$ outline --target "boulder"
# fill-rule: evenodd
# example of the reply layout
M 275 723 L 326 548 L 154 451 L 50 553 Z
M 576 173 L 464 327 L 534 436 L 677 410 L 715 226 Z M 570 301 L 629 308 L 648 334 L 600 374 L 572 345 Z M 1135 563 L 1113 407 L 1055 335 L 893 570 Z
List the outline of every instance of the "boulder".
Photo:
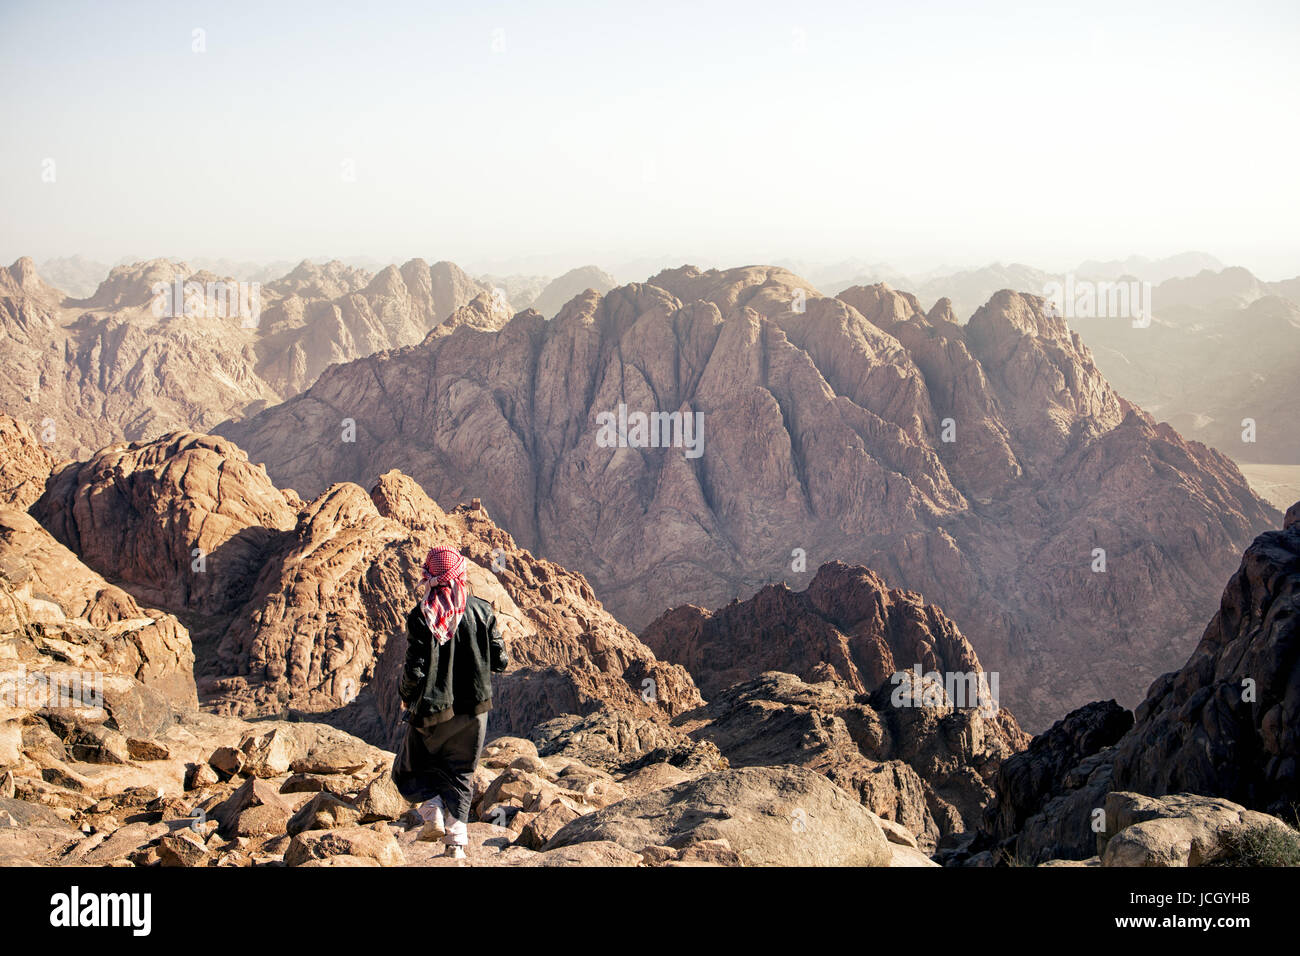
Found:
M 161 865 L 167 867 L 195 867 L 202 866 L 208 861 L 208 848 L 203 839 L 189 829 L 183 829 L 161 838 L 158 843 L 158 854 Z
M 523 827 L 516 842 L 527 848 L 540 851 L 568 823 L 578 818 L 582 814 L 562 802 L 557 801 L 552 803 L 544 810 L 532 817 Z
M 229 836 L 260 836 L 284 832 L 294 812 L 293 807 L 281 796 L 273 783 L 253 776 L 229 797 L 214 809 L 213 816 L 218 822 L 223 833 Z
M 1106 830 L 1097 839 L 1102 867 L 1191 867 L 1207 865 L 1231 851 L 1234 839 L 1248 830 L 1277 828 L 1290 834 L 1291 841 L 1300 845 L 1300 836 L 1280 820 L 1267 814 L 1249 810 L 1224 799 L 1190 794 L 1177 794 L 1153 797 L 1118 790 L 1107 795 L 1105 805 Z
M 360 822 L 367 823 L 383 820 L 398 820 L 410 809 L 410 803 L 401 795 L 394 782 L 390 771 L 385 771 L 365 786 L 359 794 L 355 802 L 356 808 L 360 815 Z
M 362 813 L 351 803 L 327 792 L 320 792 L 311 797 L 289 820 L 285 831 L 292 836 L 308 830 L 323 830 L 353 826 L 361 822 Z
M 349 856 L 372 860 L 381 866 L 403 866 L 405 858 L 397 841 L 391 833 L 367 827 L 350 826 L 329 830 L 307 831 L 294 835 L 284 855 L 284 861 L 287 866 L 299 866 L 314 860 L 326 860 L 334 857 Z

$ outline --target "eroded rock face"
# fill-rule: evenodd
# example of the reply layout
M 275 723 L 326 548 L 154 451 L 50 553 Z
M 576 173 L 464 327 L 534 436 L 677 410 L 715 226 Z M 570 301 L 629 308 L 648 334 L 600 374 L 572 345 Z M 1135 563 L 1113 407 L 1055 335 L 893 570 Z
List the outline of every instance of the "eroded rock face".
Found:
M 1158 677 L 1134 717 L 1111 701 L 1080 708 L 1002 765 L 997 780 L 998 801 L 985 823 L 990 839 L 1024 861 L 1035 863 L 1051 859 L 1082 859 L 1095 854 L 1096 820 L 1115 791 L 1133 791 L 1157 798 L 1167 794 L 1196 795 L 1239 804 L 1248 810 L 1287 814 L 1300 797 L 1295 766 L 1297 752 L 1295 706 L 1300 670 L 1297 666 L 1296 587 L 1300 577 L 1300 525 L 1288 521 L 1283 530 L 1264 533 L 1245 551 L 1240 568 L 1224 590 L 1221 605 L 1183 669 Z
M 1003 700 L 1031 726 L 1044 726 L 1073 707 L 1104 696 L 1136 702 L 1152 677 L 1188 650 L 1188 632 L 1210 613 L 1207 600 L 1251 537 L 1276 520 L 1225 457 L 1181 438 L 1113 393 L 1078 338 L 1035 297 L 1001 292 L 962 327 L 939 305 L 927 317 L 913 298 L 883 286 L 851 289 L 830 300 L 784 269 L 752 268 L 715 272 L 683 267 L 642 283 L 577 295 L 551 322 L 525 312 L 497 331 L 460 327 L 410 348 L 334 367 L 294 401 L 223 429 L 267 464 L 276 479 L 309 494 L 397 466 L 440 500 L 476 495 L 523 546 L 588 575 L 619 619 L 636 629 L 682 603 L 716 607 L 781 579 L 802 586 L 827 559 L 864 564 L 902 587 L 939 598 L 1002 682 Z M 674 448 L 604 446 L 597 417 L 622 405 L 630 411 L 703 414 L 703 443 L 688 458 L 685 432 Z M 356 443 L 334 441 L 342 413 L 356 421 Z M 1106 550 L 1106 573 L 1094 572 L 1096 547 Z
M 584 578 L 522 550 L 476 506 L 445 513 L 412 480 L 395 471 L 382 476 L 369 495 L 357 485 L 339 483 L 309 503 L 276 486 L 227 439 L 181 433 L 147 443 L 115 446 L 60 470 L 34 512 L 90 565 L 124 584 L 138 599 L 193 618 L 204 644 L 216 649 L 199 664 L 200 690 L 205 704 L 221 713 L 245 717 L 280 712 L 285 706 L 321 715 L 371 740 L 395 746 L 402 711 L 395 691 L 405 652 L 405 624 L 424 556 L 434 544 L 456 546 L 471 559 L 472 589 L 494 604 L 511 648 L 511 670 L 498 679 L 494 696 L 493 731 L 518 734 L 557 714 L 584 714 L 606 703 L 644 718 L 667 719 L 701 702 L 687 671 L 661 661 L 605 611 Z
M 606 706 L 584 716 L 564 715 L 544 722 L 531 729 L 530 734 L 541 756 L 554 756 L 578 760 L 584 764 L 607 772 L 629 775 L 651 766 L 669 766 L 685 772 L 695 773 L 718 769 L 728 762 L 711 742 L 693 739 L 685 733 L 662 722 L 640 717 Z
M 996 684 L 984 672 L 973 649 L 947 615 L 917 594 L 893 589 L 871 570 L 832 562 L 821 567 L 806 590 L 798 593 L 783 585 L 766 587 L 750 600 L 732 603 L 712 612 L 691 605 L 670 611 L 643 631 L 643 639 L 659 656 L 684 664 L 695 676 L 710 703 L 674 721 L 696 738 L 713 742 L 735 766 L 795 763 L 817 770 L 860 798 L 875 814 L 906 826 L 932 851 L 941 837 L 977 827 L 993 796 L 992 783 L 997 764 L 1029 743 L 1013 716 L 995 703 Z M 913 688 L 918 668 L 923 680 Z
M 1300 800 L 1300 617 L 1300 525 L 1293 522 L 1286 529 L 1261 534 L 1242 556 L 1241 566 L 1225 588 L 1220 607 L 1185 666 L 1156 680 L 1136 713 L 1136 727 L 1117 747 L 1114 787 L 1156 796 L 1183 791 L 1225 798 L 1253 809 L 1282 813 Z
M 0 664 L 30 667 L 33 673 L 76 671 L 124 675 L 160 694 L 177 706 L 195 706 L 194 655 L 188 632 L 173 615 L 142 609 L 132 596 L 88 568 L 27 514 L 0 508 L 0 634 L 5 642 Z
M 54 466 L 54 461 L 33 430 L 24 423 L 7 415 L 0 415 L 0 507 L 26 511 L 43 493 L 46 482 Z
M 91 567 L 127 585 L 147 603 L 172 609 L 214 614 L 231 612 L 245 600 L 251 580 L 259 573 L 276 538 L 293 528 L 301 502 L 294 493 L 278 491 L 264 472 L 229 441 L 191 433 L 172 433 L 152 442 L 108 446 L 84 462 L 71 463 L 59 470 L 32 511 L 49 530 Z

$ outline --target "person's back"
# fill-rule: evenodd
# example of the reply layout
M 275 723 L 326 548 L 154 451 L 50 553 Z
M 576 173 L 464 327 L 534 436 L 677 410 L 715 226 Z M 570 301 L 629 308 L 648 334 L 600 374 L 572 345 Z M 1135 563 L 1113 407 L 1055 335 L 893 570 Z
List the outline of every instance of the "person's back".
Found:
M 492 605 L 468 592 L 465 558 L 450 548 L 434 548 L 426 558 L 421 583 L 425 593 L 407 617 L 408 647 L 398 694 L 406 707 L 407 730 L 392 769 L 395 784 L 407 799 L 420 803 L 420 812 L 426 823 L 420 839 L 445 839 L 449 855 L 463 856 L 472 791 L 472 779 L 485 739 L 492 694 L 491 673 L 505 670 L 509 661 Z
M 413 607 L 407 618 L 408 648 L 407 659 L 399 694 L 408 709 L 407 719 L 436 723 L 456 715 L 473 715 L 490 710 L 492 690 L 490 673 L 504 671 L 507 662 L 505 648 L 497 626 L 493 606 L 470 593 L 453 639 L 441 645 L 434 641 L 420 605 Z

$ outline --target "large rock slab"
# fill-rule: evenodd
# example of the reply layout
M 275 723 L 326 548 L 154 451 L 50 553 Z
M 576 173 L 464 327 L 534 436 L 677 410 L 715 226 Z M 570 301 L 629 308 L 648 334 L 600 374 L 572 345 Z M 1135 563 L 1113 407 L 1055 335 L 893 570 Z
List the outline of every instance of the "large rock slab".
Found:
M 890 857 L 889 844 L 874 816 L 845 792 L 816 773 L 796 767 L 769 767 L 726 770 L 705 774 L 688 782 L 628 799 L 583 816 L 566 825 L 545 847 L 547 851 L 593 841 L 610 841 L 637 853 L 647 847 L 665 845 L 677 847 L 706 840 L 726 839 L 746 865 L 888 866 Z

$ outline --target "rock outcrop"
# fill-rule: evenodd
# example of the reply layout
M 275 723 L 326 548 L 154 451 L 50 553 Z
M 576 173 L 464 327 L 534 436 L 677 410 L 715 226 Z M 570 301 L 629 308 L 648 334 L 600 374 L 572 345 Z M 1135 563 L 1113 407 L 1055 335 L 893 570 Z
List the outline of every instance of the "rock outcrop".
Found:
M 312 496 L 339 480 L 362 481 L 397 466 L 442 501 L 477 496 L 523 546 L 587 575 L 612 611 L 634 630 L 684 602 L 713 608 L 781 579 L 804 585 L 819 564 L 834 559 L 873 567 L 898 586 L 940 598 L 990 668 L 1001 673 L 1003 699 L 1030 727 L 1044 727 L 1074 707 L 1104 696 L 1135 703 L 1152 678 L 1190 650 L 1189 632 L 1211 612 L 1209 599 L 1251 537 L 1277 520 L 1226 458 L 1178 436 L 1114 393 L 1077 337 L 1034 296 L 1000 292 L 963 327 L 941 303 L 926 316 L 912 297 L 881 286 L 850 289 L 830 300 L 784 269 L 757 267 L 719 272 L 685 268 L 663 272 L 645 283 L 577 295 L 552 321 L 524 312 L 497 331 L 459 327 L 420 344 L 327 369 L 312 388 L 282 405 L 221 429 L 266 464 L 277 481 Z M 618 436 L 620 410 L 685 415 L 652 445 L 633 422 Z M 702 442 L 674 426 L 699 413 Z M 334 440 L 344 417 L 356 423 L 355 443 Z
M 1283 814 L 1300 801 L 1300 525 L 1291 510 L 1287 527 L 1260 535 L 1242 557 L 1241 566 L 1225 588 L 1220 606 L 1184 667 L 1157 679 L 1136 712 L 1136 727 L 1116 748 L 1114 786 L 1154 796 L 1185 791 L 1225 798 L 1253 809 Z
M 1038 737 L 1025 750 L 1004 762 L 997 775 L 997 803 L 989 812 L 983 837 L 973 848 L 978 852 L 984 843 L 1022 861 L 1035 863 L 1050 859 L 1081 859 L 1094 854 L 1097 818 L 1117 791 L 1133 791 L 1151 798 L 1182 794 L 1239 804 L 1247 810 L 1288 816 L 1300 802 L 1300 781 L 1297 777 L 1296 703 L 1300 674 L 1295 607 L 1300 576 L 1300 505 L 1289 509 L 1282 530 L 1263 533 L 1245 552 L 1239 569 L 1225 588 L 1220 607 L 1185 666 L 1154 681 L 1146 698 L 1133 716 L 1111 701 L 1081 708 Z
M 1063 859 L 1086 859 L 1096 853 L 1096 816 L 1112 786 L 1114 746 L 1133 725 L 1133 714 L 1111 701 L 1092 703 L 1069 714 L 1031 742 L 1028 748 L 1002 762 L 995 777 L 995 799 L 987 809 L 984 827 L 992 842 L 1001 855 L 1001 862 L 1012 859 L 1031 864 Z
M 694 739 L 714 744 L 732 766 L 799 765 L 823 774 L 858 799 L 876 815 L 905 827 L 931 853 L 944 837 L 977 827 L 993 797 L 992 781 L 998 764 L 1027 741 L 1008 713 L 989 718 L 977 709 L 960 709 L 937 703 L 915 708 L 893 707 L 888 685 L 875 695 L 855 694 L 841 682 L 805 683 L 787 674 L 770 673 L 722 692 L 703 708 L 685 714 L 674 723 Z
M 53 459 L 30 427 L 8 415 L 0 415 L 0 507 L 25 511 L 41 497 L 54 465 Z
M 836 561 L 822 565 L 804 591 L 793 591 L 784 584 L 766 586 L 750 599 L 729 603 L 712 612 L 689 604 L 670 610 L 643 630 L 640 638 L 658 655 L 688 668 L 709 700 L 722 689 L 770 670 L 791 672 L 805 679 L 840 679 L 856 694 L 870 694 L 888 682 L 893 675 L 919 666 L 922 672 L 976 673 L 982 670 L 974 649 L 944 612 L 915 593 L 892 588 L 874 571 Z
M 1290 847 L 1290 865 L 1300 864 L 1300 834 L 1278 818 L 1244 808 L 1225 799 L 1187 794 L 1175 794 L 1156 798 L 1118 790 L 1107 795 L 1104 807 L 1106 826 L 1097 838 L 1098 856 L 1103 867 L 1190 867 L 1212 865 L 1257 865 L 1266 861 L 1229 859 L 1240 854 L 1242 838 L 1252 833 L 1269 834 Z
M 1012 715 L 996 703 L 998 676 L 985 673 L 972 647 L 943 612 L 916 594 L 893 589 L 871 570 L 835 562 L 823 565 L 805 591 L 795 592 L 783 585 L 769 585 L 748 601 L 732 603 L 712 612 L 690 605 L 670 611 L 647 628 L 641 637 L 660 657 L 686 666 L 710 703 L 673 721 L 696 739 L 714 743 L 734 767 L 794 763 L 816 770 L 859 798 L 875 814 L 906 827 L 930 851 L 942 837 L 977 827 L 993 797 L 992 782 L 998 765 L 1029 742 Z
M 193 673 L 194 655 L 188 633 L 174 616 L 139 606 L 132 596 L 83 565 L 28 514 L 0 508 L 0 624 L 10 643 L 1 660 L 26 668 L 29 664 L 44 673 L 57 662 L 74 677 L 86 672 L 124 675 L 175 703 L 194 707 L 197 703 Z M 48 686 L 50 678 L 40 677 L 41 686 Z

